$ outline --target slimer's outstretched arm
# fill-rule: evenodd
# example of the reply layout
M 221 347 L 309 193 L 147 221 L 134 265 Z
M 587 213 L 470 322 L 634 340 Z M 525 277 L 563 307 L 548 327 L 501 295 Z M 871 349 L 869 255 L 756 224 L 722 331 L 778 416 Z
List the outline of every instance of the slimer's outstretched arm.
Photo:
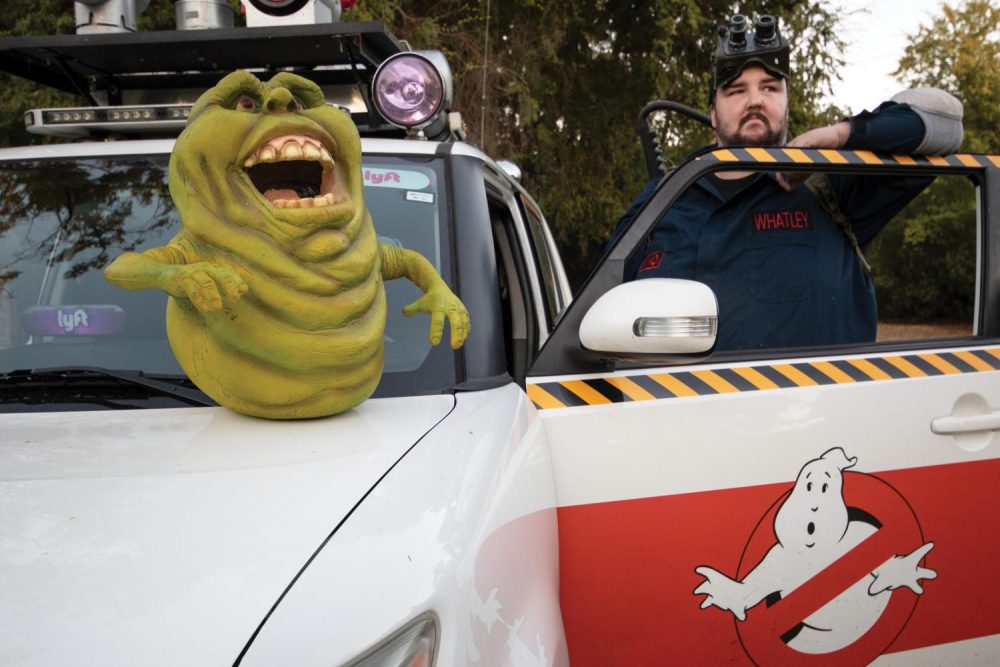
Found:
M 239 274 L 230 268 L 217 264 L 206 262 L 187 263 L 180 248 L 169 245 L 137 253 L 125 253 L 114 260 L 105 270 L 105 278 L 119 287 L 132 290 L 138 290 L 155 288 L 162 289 L 175 297 L 188 299 L 201 312 L 217 311 L 222 309 L 224 300 L 236 301 L 247 292 L 248 287 Z
M 470 331 L 470 321 L 467 309 L 441 278 L 429 261 L 417 252 L 389 245 L 380 244 L 381 262 L 381 270 L 384 281 L 405 276 L 425 293 L 421 298 L 404 307 L 403 314 L 408 317 L 419 312 L 431 314 L 431 324 L 429 334 L 430 343 L 436 345 L 441 341 L 445 317 L 449 319 L 451 347 L 457 349 L 462 346 Z

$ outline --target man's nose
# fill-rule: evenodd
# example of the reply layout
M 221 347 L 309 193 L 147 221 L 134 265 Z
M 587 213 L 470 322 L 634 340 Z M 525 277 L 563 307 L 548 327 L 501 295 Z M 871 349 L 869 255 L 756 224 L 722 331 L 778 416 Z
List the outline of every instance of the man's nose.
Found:
M 279 87 L 270 91 L 267 96 L 264 104 L 265 108 L 268 113 L 278 113 L 293 112 L 297 110 L 298 105 L 295 99 L 288 89 L 283 87 Z

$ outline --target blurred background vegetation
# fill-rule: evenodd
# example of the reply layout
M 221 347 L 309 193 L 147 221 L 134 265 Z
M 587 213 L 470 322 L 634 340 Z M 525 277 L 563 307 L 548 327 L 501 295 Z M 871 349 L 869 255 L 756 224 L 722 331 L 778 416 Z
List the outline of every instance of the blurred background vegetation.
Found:
M 711 53 L 715 45 L 715 27 L 733 12 L 778 14 L 794 48 L 789 136 L 846 115 L 828 102 L 832 81 L 842 63 L 841 14 L 835 0 L 764 0 L 754 3 L 702 0 L 361 0 L 343 20 L 380 20 L 414 48 L 440 48 L 448 55 L 455 79 L 456 108 L 463 112 L 471 140 L 493 157 L 511 159 L 521 165 L 525 187 L 537 197 L 555 234 L 573 285 L 578 286 L 597 261 L 611 230 L 647 179 L 635 128 L 638 111 L 650 100 L 668 99 L 706 110 Z M 975 263 L 974 247 L 943 263 L 939 260 L 974 227 L 975 200 L 937 183 L 905 216 L 906 222 L 868 249 L 885 316 L 904 319 L 970 318 L 973 291 L 967 284 Z M 955 94 L 966 106 L 964 150 L 1000 154 L 1000 10 L 992 0 L 959 0 L 943 5 L 934 22 L 919 28 L 894 74 L 908 85 L 937 85 Z M 0 76 L 0 146 L 42 142 L 24 131 L 22 115 L 29 108 L 81 103 L 12 77 Z M 0 35 L 30 35 L 74 32 L 71 0 L 6 0 L 0 19 Z M 672 115 L 658 121 L 668 157 L 676 161 L 711 139 L 708 128 Z M 173 29 L 175 8 L 170 0 L 153 0 L 138 21 L 141 30 Z M 238 0 L 230 0 L 239 24 Z

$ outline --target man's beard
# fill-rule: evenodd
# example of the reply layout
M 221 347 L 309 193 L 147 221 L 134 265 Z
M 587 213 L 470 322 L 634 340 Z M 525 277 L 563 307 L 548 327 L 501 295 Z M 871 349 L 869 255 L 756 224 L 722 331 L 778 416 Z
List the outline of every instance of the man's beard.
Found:
M 764 146 L 780 146 L 786 144 L 787 134 L 787 113 L 777 128 L 773 127 L 768 119 L 761 113 L 751 111 L 741 118 L 735 133 L 725 134 L 718 133 L 718 145 L 729 147 Z M 746 123 L 755 117 L 766 126 L 766 132 L 756 138 L 752 138 L 742 135 L 741 131 Z

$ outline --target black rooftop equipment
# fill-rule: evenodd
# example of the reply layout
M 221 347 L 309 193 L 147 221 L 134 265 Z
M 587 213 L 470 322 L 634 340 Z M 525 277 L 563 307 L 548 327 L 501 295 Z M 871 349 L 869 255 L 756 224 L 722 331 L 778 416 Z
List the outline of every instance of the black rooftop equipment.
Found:
M 233 70 L 246 68 L 265 80 L 279 72 L 288 71 L 307 77 L 322 87 L 331 102 L 350 109 L 358 128 L 367 135 L 401 136 L 400 130 L 384 122 L 371 105 L 370 84 L 377 67 L 385 59 L 404 50 L 404 45 L 379 22 L 354 22 L 205 30 L 130 32 L 0 38 L 0 70 L 52 88 L 79 95 L 95 106 L 192 103 L 198 95 Z

